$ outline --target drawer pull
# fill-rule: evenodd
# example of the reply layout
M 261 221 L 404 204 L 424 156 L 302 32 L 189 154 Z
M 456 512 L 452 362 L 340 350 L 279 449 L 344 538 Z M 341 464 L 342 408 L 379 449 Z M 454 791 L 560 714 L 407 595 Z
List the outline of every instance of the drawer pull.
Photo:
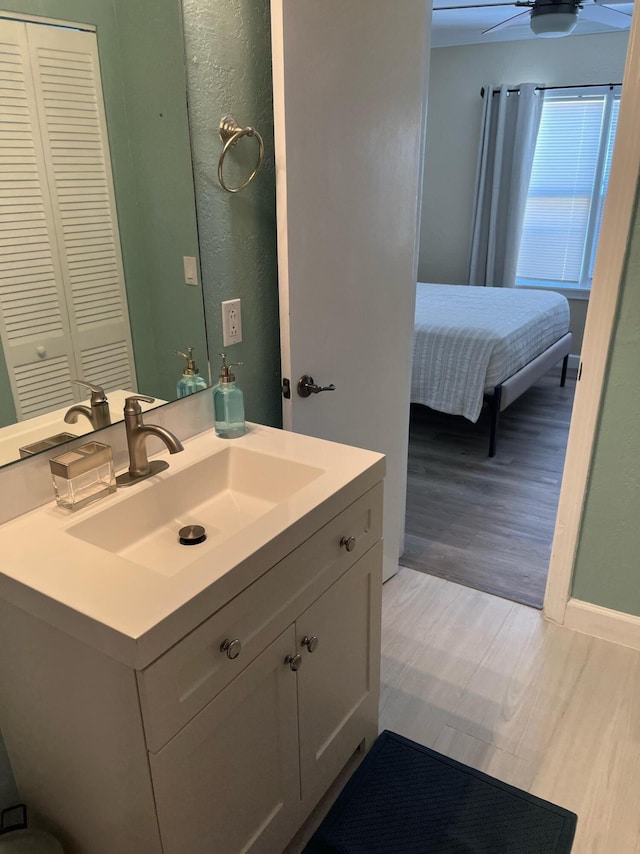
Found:
M 232 660 L 236 659 L 240 654 L 242 647 L 241 641 L 237 639 L 232 640 L 226 639 L 220 644 L 220 651 L 226 653 L 227 657 Z
M 294 655 L 295 656 L 288 655 L 285 659 L 284 663 L 289 665 L 290 669 L 295 672 L 299 670 L 302 664 L 302 656 L 298 654 Z
M 351 552 L 354 550 L 356 543 L 356 538 L 352 536 L 347 537 L 342 537 L 340 544 L 342 547 L 343 545 L 347 552 Z
M 301 642 L 301 646 L 306 647 L 309 653 L 313 653 L 317 649 L 319 641 L 317 636 L 314 635 L 310 637 L 305 635 Z

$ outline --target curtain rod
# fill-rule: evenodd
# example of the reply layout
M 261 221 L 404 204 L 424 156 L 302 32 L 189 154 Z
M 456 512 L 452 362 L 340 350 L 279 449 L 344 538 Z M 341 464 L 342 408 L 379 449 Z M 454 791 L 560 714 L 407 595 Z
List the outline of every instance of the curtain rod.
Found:
M 581 84 L 570 86 L 539 86 L 535 88 L 535 91 L 545 91 L 567 89 L 590 88 L 600 88 L 607 87 L 611 90 L 622 85 L 621 83 L 608 83 L 604 84 Z M 519 87 L 515 87 L 507 89 L 507 93 L 517 93 L 520 91 Z M 484 98 L 485 92 L 485 87 L 482 87 L 480 91 L 480 96 Z M 501 90 L 497 89 L 493 89 L 492 94 L 496 94 Z

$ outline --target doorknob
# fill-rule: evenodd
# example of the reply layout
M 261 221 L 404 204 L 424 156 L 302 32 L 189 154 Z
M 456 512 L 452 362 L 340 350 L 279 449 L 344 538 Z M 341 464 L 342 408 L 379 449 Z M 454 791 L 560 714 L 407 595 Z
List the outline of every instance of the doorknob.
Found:
M 324 387 L 316 385 L 312 377 L 308 375 L 303 375 L 299 380 L 297 386 L 297 391 L 300 397 L 306 398 L 313 394 L 317 394 L 324 391 L 331 391 L 335 390 L 334 383 Z

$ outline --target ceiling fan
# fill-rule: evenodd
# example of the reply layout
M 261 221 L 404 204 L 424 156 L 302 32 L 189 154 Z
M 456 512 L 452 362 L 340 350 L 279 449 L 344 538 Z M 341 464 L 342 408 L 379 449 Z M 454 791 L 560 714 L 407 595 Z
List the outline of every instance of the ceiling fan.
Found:
M 543 37 L 558 37 L 567 35 L 572 32 L 577 23 L 579 17 L 612 27 L 623 29 L 630 26 L 631 16 L 602 3 L 598 0 L 548 0 L 514 0 L 514 2 L 493 2 L 489 3 L 434 7 L 434 11 L 450 11 L 468 9 L 479 9 L 505 6 L 526 7 L 526 11 L 521 12 L 483 31 L 482 34 L 492 33 L 520 22 L 528 15 L 530 27 L 535 35 Z

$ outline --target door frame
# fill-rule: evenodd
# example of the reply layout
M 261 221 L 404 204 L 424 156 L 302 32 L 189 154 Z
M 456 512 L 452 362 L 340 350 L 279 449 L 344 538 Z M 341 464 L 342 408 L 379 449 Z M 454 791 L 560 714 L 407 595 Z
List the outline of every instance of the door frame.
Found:
M 640 22 L 634 9 L 628 44 L 615 146 L 612 160 L 608 191 L 604 210 L 580 361 L 579 375 L 572 414 L 544 602 L 544 614 L 551 621 L 564 625 L 568 606 L 571 600 L 571 585 L 602 399 L 604 378 L 608 362 L 619 294 L 625 271 L 626 254 L 631 232 L 640 171 L 640 124 L 633 118 L 640 110 Z

